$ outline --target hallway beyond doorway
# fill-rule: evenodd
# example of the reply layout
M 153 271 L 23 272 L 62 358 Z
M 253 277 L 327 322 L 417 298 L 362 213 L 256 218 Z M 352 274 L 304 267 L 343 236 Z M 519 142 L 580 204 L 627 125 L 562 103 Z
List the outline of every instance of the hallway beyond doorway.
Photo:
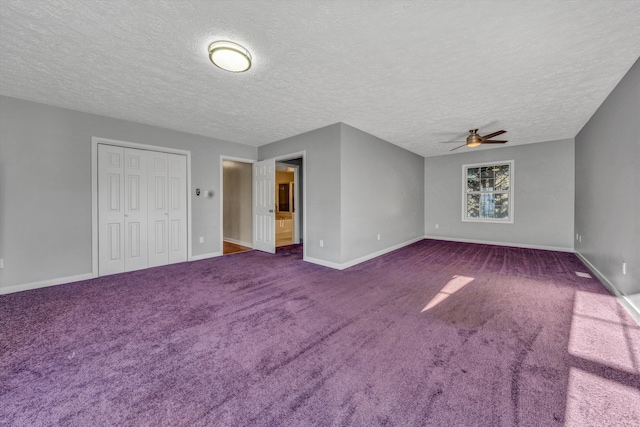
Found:
M 227 241 L 223 241 L 223 255 L 227 255 L 228 254 L 244 252 L 252 250 L 252 248 L 250 247 L 245 246 L 233 243 Z

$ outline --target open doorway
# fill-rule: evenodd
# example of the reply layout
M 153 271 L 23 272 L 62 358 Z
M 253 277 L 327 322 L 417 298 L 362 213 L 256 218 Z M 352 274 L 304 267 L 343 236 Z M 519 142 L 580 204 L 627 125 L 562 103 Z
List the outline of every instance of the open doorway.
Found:
M 276 213 L 275 218 L 275 229 L 276 247 L 292 245 L 296 242 L 294 234 L 295 224 L 295 205 L 298 198 L 296 195 L 297 188 L 296 183 L 296 175 L 298 175 L 298 167 L 294 164 L 276 163 L 275 198 Z
M 222 251 L 224 255 L 233 253 L 244 252 L 252 249 L 252 165 L 251 161 L 243 161 L 239 159 L 222 158 L 222 166 L 222 243 Z
M 296 158 L 276 162 L 276 177 L 275 184 L 276 206 L 275 225 L 276 247 L 292 245 L 301 243 L 301 227 L 302 219 L 301 215 L 302 197 L 301 186 L 302 172 L 302 158 Z
M 304 207 L 304 182 L 303 175 L 305 151 L 260 161 L 223 156 L 220 157 L 221 202 L 220 207 L 220 247 L 223 255 L 255 249 L 271 253 L 276 253 L 276 230 L 280 229 L 279 247 L 297 245 L 295 250 L 304 251 L 302 246 L 305 234 Z M 284 173 L 279 182 L 276 177 L 277 170 Z
M 303 217 L 304 193 L 303 169 L 304 165 L 304 151 L 290 156 L 273 157 L 254 163 L 253 172 L 253 198 L 254 232 L 253 249 L 269 253 L 276 253 L 276 247 L 292 246 L 302 244 L 305 234 L 305 222 Z M 302 252 L 304 258 L 304 247 L 298 245 L 296 250 Z

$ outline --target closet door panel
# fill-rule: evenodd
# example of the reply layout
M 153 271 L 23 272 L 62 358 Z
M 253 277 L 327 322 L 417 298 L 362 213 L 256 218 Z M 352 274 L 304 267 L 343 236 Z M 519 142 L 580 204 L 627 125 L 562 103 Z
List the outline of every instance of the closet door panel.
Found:
M 169 260 L 168 249 L 168 235 L 169 209 L 167 197 L 168 187 L 168 171 L 167 154 L 150 151 L 147 158 L 148 182 L 148 209 L 147 213 L 148 229 L 148 266 L 150 267 L 168 264 Z
M 148 195 L 147 182 L 147 151 L 135 149 L 125 149 L 125 200 L 124 223 L 125 231 L 124 235 L 125 245 L 125 271 L 129 271 L 147 268 L 148 264 L 147 213 L 147 199 Z
M 104 275 L 125 272 L 124 237 L 125 233 L 124 212 L 124 188 L 125 184 L 124 173 L 124 148 L 100 144 L 98 150 L 98 239 L 99 275 Z
M 169 238 L 169 263 L 183 262 L 187 260 L 187 195 L 186 156 L 173 154 L 168 154 L 168 174 Z

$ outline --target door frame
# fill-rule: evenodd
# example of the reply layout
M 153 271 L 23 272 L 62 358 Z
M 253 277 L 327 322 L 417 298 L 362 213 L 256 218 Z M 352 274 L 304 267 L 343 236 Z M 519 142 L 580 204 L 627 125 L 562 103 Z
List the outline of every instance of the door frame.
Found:
M 303 246 L 303 260 L 306 260 L 306 246 L 305 244 L 307 232 L 307 223 L 306 219 L 307 215 L 306 179 L 303 179 L 303 184 L 301 188 L 299 185 L 299 168 L 296 168 L 296 191 L 297 197 L 296 206 L 297 214 L 299 214 L 299 206 L 300 194 L 302 194 L 303 201 L 302 206 L 303 217 L 302 218 L 302 236 L 300 236 L 299 227 L 297 232 L 298 236 L 298 243 L 302 238 Z M 230 160 L 239 162 L 252 164 L 266 159 L 257 160 L 253 159 L 243 158 L 225 155 L 220 155 L 219 165 L 220 171 L 220 185 L 219 189 L 220 199 L 220 254 L 222 254 L 224 242 L 223 229 L 223 210 L 224 206 L 223 191 L 223 160 Z M 276 163 L 299 158 L 302 158 L 302 163 L 303 175 L 306 168 L 306 150 L 291 153 L 273 157 Z M 255 219 L 252 211 L 252 227 L 253 229 Z M 253 174 L 252 176 L 252 206 L 253 204 Z
M 99 263 L 98 254 L 99 247 L 98 243 L 98 144 L 103 144 L 117 146 L 125 148 L 130 148 L 174 154 L 185 155 L 187 163 L 186 177 L 187 179 L 187 261 L 191 261 L 192 255 L 192 206 L 191 183 L 191 151 L 131 142 L 91 136 L 91 191 L 92 213 L 92 224 L 91 247 L 92 269 L 91 273 L 92 277 L 98 277 L 98 267 Z
M 296 181 L 296 186 L 298 193 L 298 201 L 301 193 L 303 198 L 302 209 L 303 214 L 302 219 L 302 237 L 301 235 L 303 246 L 303 260 L 306 261 L 307 255 L 307 201 L 307 193 L 306 189 L 307 183 L 307 179 L 303 177 L 303 184 L 301 189 Z M 289 160 L 300 158 L 302 159 L 302 164 L 303 174 L 306 178 L 307 173 L 306 150 L 303 150 L 273 157 L 275 161 L 285 163 Z M 299 181 L 299 168 L 298 173 L 295 180 Z M 298 237 L 300 239 L 299 234 Z
M 290 200 L 293 198 L 292 225 L 293 225 L 292 236 L 292 240 L 293 244 L 300 244 L 300 226 L 298 218 L 299 210 L 299 196 L 300 192 L 299 185 L 299 166 L 294 164 L 289 164 L 284 161 L 276 161 L 276 167 L 279 165 L 294 168 L 294 181 L 288 184 L 294 184 L 294 188 L 292 192 L 290 190 Z M 277 223 L 277 217 L 276 220 Z
M 292 216 L 294 220 L 293 244 L 300 244 L 300 231 L 299 214 L 300 210 L 299 201 L 300 194 L 299 181 L 299 165 L 293 165 L 295 170 L 294 175 L 294 191 L 293 198 L 294 211 Z
M 219 190 L 220 200 L 220 225 L 219 223 L 220 231 L 220 254 L 224 254 L 224 222 L 223 224 L 224 216 L 224 187 L 223 164 L 224 160 L 228 160 L 243 163 L 253 164 L 257 160 L 236 157 L 224 155 L 220 155 L 219 165 L 220 171 L 220 186 Z M 253 172 L 251 177 L 252 187 L 253 191 Z M 253 194 L 251 194 L 252 204 L 253 207 Z M 252 213 L 252 225 L 253 223 L 253 211 Z M 253 234 L 253 227 L 252 229 L 252 236 Z M 253 249 L 253 242 L 251 246 Z

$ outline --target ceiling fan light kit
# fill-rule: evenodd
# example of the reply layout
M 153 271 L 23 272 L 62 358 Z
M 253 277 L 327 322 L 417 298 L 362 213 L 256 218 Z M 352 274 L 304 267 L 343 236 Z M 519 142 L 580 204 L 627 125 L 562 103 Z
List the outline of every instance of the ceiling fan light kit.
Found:
M 466 146 L 471 147 L 475 147 L 481 145 L 482 142 L 480 136 L 476 133 L 478 129 L 473 129 L 475 130 L 469 130 L 470 134 L 467 138 L 466 142 Z
M 449 151 L 453 151 L 466 146 L 469 147 L 475 147 L 479 146 L 483 144 L 503 144 L 509 141 L 505 140 L 492 140 L 490 139 L 502 134 L 508 132 L 505 130 L 501 130 L 482 136 L 477 134 L 478 128 L 469 130 L 470 135 L 466 139 L 466 143 L 458 147 L 454 148 Z M 444 141 L 441 143 L 452 143 L 461 142 L 463 141 Z

